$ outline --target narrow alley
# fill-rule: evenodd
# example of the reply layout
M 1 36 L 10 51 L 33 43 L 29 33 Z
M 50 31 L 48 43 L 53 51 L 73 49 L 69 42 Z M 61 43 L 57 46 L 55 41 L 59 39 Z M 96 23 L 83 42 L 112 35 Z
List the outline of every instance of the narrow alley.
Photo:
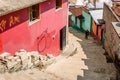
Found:
M 80 33 L 80 32 L 73 29 L 74 28 L 69 28 L 69 43 L 75 44 L 74 45 L 76 48 L 77 46 L 77 53 L 72 56 L 63 60 L 58 63 L 52 65 L 46 70 L 48 71 L 55 74 L 56 75 L 58 75 L 66 80 L 115 80 L 115 74 L 116 76 L 115 69 L 115 68 L 113 64 L 111 63 L 107 63 L 106 60 L 105 56 L 103 55 L 104 53 L 104 51 L 100 45 L 98 45 L 96 41 L 91 37 L 90 36 L 88 40 L 85 40 L 84 33 Z
M 104 51 L 101 46 L 97 44 L 97 43 L 93 38 L 89 36 L 88 40 L 84 39 L 84 33 L 82 33 L 73 29 L 74 28 L 69 27 L 69 44 L 73 44 L 77 49 L 76 53 L 66 58 L 61 58 L 61 60 L 57 61 L 48 67 L 48 68 L 41 71 L 40 71 L 37 69 L 30 69 L 25 71 L 21 71 L 12 73 L 8 73 L 2 74 L 0 76 L 0 80 L 23 80 L 21 79 L 30 80 L 115 80 L 116 74 L 116 70 L 113 64 L 111 63 L 107 63 L 106 60 L 105 56 L 103 55 L 104 53 Z

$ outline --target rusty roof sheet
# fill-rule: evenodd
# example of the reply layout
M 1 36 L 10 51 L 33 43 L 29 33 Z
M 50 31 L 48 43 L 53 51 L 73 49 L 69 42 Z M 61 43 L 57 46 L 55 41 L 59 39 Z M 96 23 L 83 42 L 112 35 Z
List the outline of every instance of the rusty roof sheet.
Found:
M 70 11 L 73 15 L 78 16 L 82 15 L 82 7 L 78 7 L 80 8 L 74 8 L 70 9 Z
M 7 14 L 11 12 L 12 12 L 25 8 L 35 4 L 39 4 L 38 3 L 46 1 L 47 0 L 0 0 L 0 16 Z
M 79 7 L 70 8 L 70 12 L 74 15 L 77 16 L 81 16 L 82 14 L 82 12 L 83 10 L 87 12 L 88 14 L 89 12 L 90 11 L 86 8 L 82 6 L 77 6 Z

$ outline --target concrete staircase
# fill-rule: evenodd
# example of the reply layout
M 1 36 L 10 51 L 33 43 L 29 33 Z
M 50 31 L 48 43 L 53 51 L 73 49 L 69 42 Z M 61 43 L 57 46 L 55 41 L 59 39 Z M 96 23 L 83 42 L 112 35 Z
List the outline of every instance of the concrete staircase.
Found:
M 58 57 L 56 57 L 56 61 L 59 61 L 65 58 L 69 58 L 68 57 L 73 55 L 76 54 L 77 50 L 77 48 L 71 43 L 72 44 L 68 44 L 66 47 Z

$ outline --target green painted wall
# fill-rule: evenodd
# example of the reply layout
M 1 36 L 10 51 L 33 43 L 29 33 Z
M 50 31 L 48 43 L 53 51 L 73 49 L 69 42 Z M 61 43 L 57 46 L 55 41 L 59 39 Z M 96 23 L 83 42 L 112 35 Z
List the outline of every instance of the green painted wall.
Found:
M 77 25 L 75 21 L 75 16 L 73 15 L 71 15 L 72 25 L 72 27 L 79 30 L 80 28 L 80 21 L 81 20 L 77 19 Z
M 84 19 L 82 19 L 82 30 L 80 31 L 84 31 L 88 29 L 89 31 L 90 32 L 91 32 L 92 26 L 92 20 L 91 15 L 87 13 L 84 11 L 83 10 L 82 14 L 84 17 Z M 71 15 L 72 27 L 78 30 L 80 30 L 80 21 L 77 17 L 77 25 L 75 21 L 75 16 L 73 15 Z
M 77 26 L 80 30 L 80 21 L 77 17 Z
M 84 31 L 88 29 L 89 32 L 91 32 L 92 25 L 91 22 L 92 24 L 92 19 L 90 14 L 89 14 L 84 11 L 83 10 L 82 14 L 84 17 L 84 19 L 82 21 L 82 27 Z
M 71 15 L 71 19 L 73 22 L 74 24 L 75 22 L 75 16 L 73 15 Z

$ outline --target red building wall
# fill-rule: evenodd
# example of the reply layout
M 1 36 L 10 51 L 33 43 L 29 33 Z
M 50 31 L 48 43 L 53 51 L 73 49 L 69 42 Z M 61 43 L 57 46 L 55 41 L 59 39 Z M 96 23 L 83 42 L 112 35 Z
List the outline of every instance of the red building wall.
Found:
M 102 26 L 101 25 L 97 25 L 94 21 L 93 19 L 92 21 L 92 34 L 95 38 L 96 40 L 97 38 L 98 43 L 101 44 L 101 37 L 102 33 L 101 35 L 102 31 Z
M 29 25 L 29 9 L 27 8 L 14 12 L 4 16 L 0 17 L 0 23 L 2 26 L 0 25 L 0 33 L 1 31 L 0 38 L 0 48 L 1 52 L 9 52 L 13 55 L 15 54 L 13 53 L 21 49 L 24 49 L 28 51 L 36 50 L 40 51 L 41 54 L 51 53 L 56 56 L 59 55 L 60 49 L 60 29 L 67 25 L 67 0 L 63 0 L 62 8 L 58 10 L 56 10 L 55 5 L 55 0 L 47 0 L 46 2 L 40 3 L 40 20 L 35 23 L 31 25 Z M 48 30 L 47 31 L 47 32 L 44 31 Z
M 98 26 L 98 34 L 97 38 L 100 45 L 101 43 L 101 34 L 102 36 L 101 32 L 102 32 L 101 26 Z

